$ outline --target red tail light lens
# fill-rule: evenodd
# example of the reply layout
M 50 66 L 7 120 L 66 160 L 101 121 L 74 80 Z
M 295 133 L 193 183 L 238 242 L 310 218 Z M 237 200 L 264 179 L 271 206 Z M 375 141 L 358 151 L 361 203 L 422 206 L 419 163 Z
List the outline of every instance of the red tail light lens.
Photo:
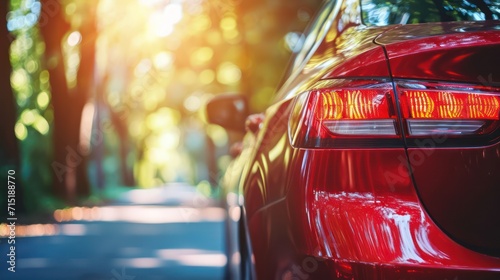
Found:
M 349 139 L 363 146 L 362 142 L 366 142 L 371 138 L 398 138 L 396 121 L 397 117 L 394 109 L 392 84 L 388 83 L 369 81 L 338 81 L 334 84 L 322 84 L 316 89 L 310 91 L 297 99 L 291 121 L 291 135 L 293 145 L 301 147 L 320 147 L 329 146 L 336 142 L 342 146 L 341 140 Z
M 500 120 L 500 96 L 493 92 L 481 92 L 472 87 L 459 89 L 449 88 L 442 86 L 438 89 L 432 87 L 432 85 L 420 84 L 418 89 L 406 88 L 405 84 L 398 84 L 398 90 L 400 95 L 403 117 L 406 122 L 409 136 L 422 136 L 439 134 L 456 136 L 465 135 L 479 135 L 491 132 L 495 125 L 496 121 Z M 413 88 L 417 84 L 411 84 Z
M 405 111 L 404 118 L 435 119 L 484 119 L 499 120 L 500 110 L 500 98 L 497 96 L 484 95 L 475 93 L 469 93 L 438 91 L 439 92 L 427 91 L 420 91 L 404 90 L 402 93 Z
M 326 89 L 324 90 L 317 90 L 318 98 L 318 104 L 316 112 L 318 120 L 355 120 L 378 119 L 386 119 L 390 118 L 388 101 L 385 95 L 393 93 L 390 89 Z
M 483 86 L 462 85 L 432 82 L 397 81 L 396 86 L 398 101 L 396 100 L 392 82 L 373 80 L 328 80 L 319 83 L 311 90 L 297 97 L 291 114 L 289 130 L 292 146 L 304 148 L 328 148 L 399 147 L 403 147 L 403 135 L 408 139 L 407 143 L 410 147 L 419 144 L 415 142 L 418 138 L 445 135 L 446 143 L 439 143 L 444 146 L 469 145 L 485 145 L 500 138 L 500 89 Z M 400 112 L 402 118 L 397 118 Z

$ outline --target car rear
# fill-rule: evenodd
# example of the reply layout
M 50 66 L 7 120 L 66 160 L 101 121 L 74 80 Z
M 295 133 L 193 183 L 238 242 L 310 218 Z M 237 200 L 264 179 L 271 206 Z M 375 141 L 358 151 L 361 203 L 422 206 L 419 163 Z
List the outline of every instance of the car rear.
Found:
M 500 256 L 500 214 L 500 208 L 500 134 L 499 126 L 500 112 L 500 87 L 493 80 L 500 78 L 500 34 L 498 21 L 484 23 L 453 23 L 427 24 L 429 28 L 442 32 L 433 36 L 422 37 L 413 34 L 415 27 L 402 26 L 392 30 L 378 38 L 377 43 L 385 46 L 391 70 L 400 98 L 403 124 L 405 132 L 410 166 L 414 183 L 423 206 L 436 224 L 454 240 L 470 249 L 495 256 Z
M 500 86 L 494 81 L 500 81 L 500 34 L 499 21 L 468 22 L 472 19 L 498 19 L 499 1 L 361 1 L 343 1 L 333 23 L 303 70 L 284 86 L 279 95 L 281 99 L 268 109 L 259 139 L 261 144 L 255 153 L 245 187 L 250 234 L 253 246 L 257 274 L 264 279 L 500 279 L 499 240 L 500 226 Z M 494 12 L 486 13 L 484 3 Z M 449 8 L 470 5 L 461 10 Z M 396 10 L 388 4 L 400 5 Z M 451 19 L 460 22 L 442 23 Z M 282 141 L 285 133 L 289 141 Z
M 305 212 L 290 209 L 290 216 L 303 217 L 305 230 L 303 244 L 304 260 L 313 256 L 305 270 L 319 276 L 334 275 L 340 279 L 496 279 L 500 277 L 500 127 L 500 85 L 500 40 L 500 21 L 423 23 L 410 25 L 397 25 L 381 32 L 373 41 L 382 48 L 385 55 L 386 69 L 370 68 L 367 51 L 351 59 L 363 61 L 358 68 L 335 67 L 305 93 L 295 98 L 290 120 L 290 140 L 293 146 L 301 151 L 297 159 L 302 174 L 291 187 L 289 209 L 301 203 L 307 206 Z M 488 4 L 498 19 L 498 2 L 476 1 L 476 5 Z M 438 19 L 446 18 L 448 12 L 437 9 Z M 411 22 L 412 17 L 403 13 L 399 21 Z M 388 76 L 378 75 L 388 71 Z

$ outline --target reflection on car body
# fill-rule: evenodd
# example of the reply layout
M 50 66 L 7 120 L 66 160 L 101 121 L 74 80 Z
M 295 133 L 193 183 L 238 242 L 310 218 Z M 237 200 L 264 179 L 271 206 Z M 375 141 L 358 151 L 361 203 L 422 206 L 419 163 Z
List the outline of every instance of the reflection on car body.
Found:
M 228 278 L 256 279 L 499 279 L 500 272 L 500 202 L 500 88 L 493 81 L 500 80 L 500 1 L 410 1 L 345 0 L 326 2 L 308 29 L 301 49 L 294 54 L 273 103 L 266 111 L 258 130 L 245 136 L 241 153 L 229 167 L 221 183 L 230 213 L 227 228 L 230 233 Z M 213 110 L 235 109 L 221 98 L 208 104 L 208 119 L 227 128 L 233 127 L 236 117 L 213 120 Z M 234 111 L 240 119 L 245 110 Z

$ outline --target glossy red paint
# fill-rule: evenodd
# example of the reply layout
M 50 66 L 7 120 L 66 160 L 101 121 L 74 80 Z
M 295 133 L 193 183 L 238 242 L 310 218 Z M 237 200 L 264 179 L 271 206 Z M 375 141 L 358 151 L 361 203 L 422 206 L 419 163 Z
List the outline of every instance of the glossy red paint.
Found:
M 303 150 L 293 159 L 303 164 L 290 171 L 290 188 L 285 200 L 274 203 L 257 211 L 250 220 L 250 231 L 256 262 L 257 274 L 263 279 L 346 279 L 400 279 L 406 277 L 413 279 L 477 279 L 494 279 L 500 275 L 500 259 L 466 249 L 448 237 L 430 218 L 420 203 L 405 164 L 405 149 L 387 149 L 383 150 Z
M 387 149 L 389 150 L 310 151 L 310 168 L 306 175 L 307 182 L 302 182 L 302 188 L 306 185 L 305 198 L 311 203 L 307 210 L 311 232 L 316 232 L 320 250 L 309 252 L 321 256 L 356 262 L 366 262 L 376 265 L 384 264 L 432 267 L 452 266 L 456 268 L 468 269 L 472 268 L 488 270 L 500 264 L 499 259 L 475 253 L 454 242 L 435 225 L 421 206 L 408 172 L 404 167 L 405 149 Z M 395 181 L 389 180 L 390 176 L 399 176 L 401 179 Z M 319 168 L 319 166 L 332 166 L 332 169 Z
M 415 180 L 422 203 L 437 223 L 456 241 L 478 251 L 500 256 L 500 220 L 495 213 L 500 213 L 500 204 L 498 200 L 500 196 L 500 144 L 487 147 L 451 149 L 423 149 L 415 148 L 408 151 L 410 157 Z
M 495 79 L 500 79 L 497 65 L 500 65 L 500 35 L 498 31 L 499 26 L 497 22 L 476 22 L 472 23 L 432 23 L 415 26 L 411 25 L 399 26 L 382 34 L 376 39 L 377 43 L 383 45 L 386 49 L 393 78 L 434 80 L 445 81 L 455 81 L 465 83 L 479 83 L 487 81 L 488 77 Z
M 383 48 L 375 45 L 371 43 L 367 43 L 367 47 L 371 46 L 372 48 L 345 61 L 335 68 L 323 78 L 325 79 L 347 77 L 388 77 L 390 76 L 385 54 Z
M 243 222 L 248 228 L 257 279 L 500 279 L 500 202 L 500 138 L 498 129 L 487 141 L 475 135 L 463 138 L 459 135 L 443 137 L 432 135 L 416 137 L 408 135 L 399 100 L 398 83 L 403 80 L 420 89 L 423 81 L 462 87 L 499 87 L 494 82 L 499 76 L 500 30 L 498 21 L 479 23 L 447 23 L 381 27 L 366 27 L 361 24 L 358 1 L 339 1 L 334 3 L 328 18 L 313 34 L 317 45 L 308 50 L 295 65 L 299 65 L 279 90 L 276 102 L 268 108 L 260 130 L 246 135 L 242 153 L 229 168 L 224 181 L 225 193 L 231 206 L 240 205 L 244 209 Z M 333 80 L 365 80 L 372 78 L 393 85 L 393 101 L 397 122 L 397 145 L 383 147 L 377 139 L 362 145 L 350 138 L 328 145 L 292 146 L 293 118 L 314 107 L 295 106 L 300 98 L 313 91 L 318 82 Z
M 449 149 L 434 149 L 441 144 L 453 141 L 452 136 L 426 140 L 428 146 L 408 149 L 408 153 L 417 191 L 426 210 L 444 232 L 460 244 L 484 253 L 500 256 L 500 219 L 492 217 L 492 213 L 500 213 L 500 207 L 498 201 L 500 197 L 500 161 L 497 131 L 492 137 L 496 140 L 489 141 L 470 138 L 454 144 L 471 148 Z M 485 22 L 483 23 L 451 23 L 429 24 L 421 26 L 403 26 L 390 30 L 379 37 L 376 42 L 385 45 L 393 77 L 396 78 L 461 82 L 460 84 L 472 83 L 489 85 L 485 77 L 492 79 L 499 77 L 498 65 L 500 65 L 500 32 L 498 32 L 498 23 Z M 424 26 L 434 31 L 433 36 L 425 36 L 422 31 Z M 489 148 L 473 148 L 479 145 L 490 145 L 497 142 Z M 500 96 L 499 92 L 493 92 L 494 96 Z

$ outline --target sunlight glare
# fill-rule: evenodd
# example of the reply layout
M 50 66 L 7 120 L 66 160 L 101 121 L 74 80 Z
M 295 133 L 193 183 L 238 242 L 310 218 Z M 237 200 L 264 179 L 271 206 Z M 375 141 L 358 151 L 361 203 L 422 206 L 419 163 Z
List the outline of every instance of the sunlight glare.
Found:
M 222 84 L 228 85 L 235 84 L 239 82 L 241 78 L 241 72 L 240 68 L 236 65 L 230 62 L 225 62 L 220 65 L 218 71 L 217 76 L 217 80 Z
M 226 30 L 231 30 L 236 29 L 237 25 L 236 19 L 233 17 L 225 17 L 221 20 L 220 25 L 221 29 Z
M 132 259 L 128 259 L 120 261 L 120 265 L 128 267 L 137 268 L 150 268 L 161 267 L 162 265 L 161 261 L 159 259 L 151 258 L 130 258 Z
M 199 66 L 210 61 L 213 58 L 214 52 L 211 47 L 203 47 L 198 49 L 191 55 L 190 59 L 193 66 Z
M 44 91 L 41 91 L 37 97 L 37 103 L 39 108 L 43 110 L 46 109 L 49 104 L 50 99 L 48 93 Z
M 95 108 L 93 103 L 89 101 L 86 105 L 85 103 L 82 113 L 81 119 L 79 140 L 79 144 L 83 151 L 89 152 L 91 148 L 92 128 L 94 117 Z
M 210 28 L 212 24 L 210 17 L 207 15 L 199 15 L 192 20 L 192 26 L 193 24 L 192 30 L 197 33 L 202 32 Z
M 201 101 L 199 97 L 194 95 L 190 96 L 184 101 L 184 106 L 188 111 L 193 112 L 197 111 L 201 106 Z
M 24 111 L 23 111 L 20 117 L 20 120 L 26 125 L 31 125 L 35 122 L 36 118 L 38 115 L 38 111 L 34 110 L 26 110 Z
M 18 122 L 15 126 L 15 134 L 18 140 L 19 139 L 21 141 L 25 140 L 28 135 L 28 133 L 27 129 L 23 124 Z
M 67 42 L 69 46 L 73 47 L 77 45 L 81 42 L 82 38 L 81 33 L 77 31 L 73 31 L 68 37 Z
M 174 30 L 174 26 L 182 20 L 183 14 L 182 5 L 178 3 L 171 3 L 165 7 L 165 9 L 161 12 L 157 12 L 153 13 L 150 19 L 149 23 L 149 27 L 153 34 L 159 37 L 166 37 L 171 34 Z
M 139 1 L 142 5 L 149 6 L 153 6 L 162 2 L 164 1 L 162 0 L 139 0 Z
M 182 20 L 183 16 L 183 12 L 182 5 L 178 3 L 171 3 L 165 7 L 164 12 L 163 10 L 164 15 L 172 25 L 174 25 L 178 23 Z
M 164 70 L 168 69 L 172 64 L 173 62 L 173 58 L 171 53 L 165 52 L 161 52 L 157 54 L 154 59 L 154 64 L 157 69 Z
M 222 267 L 226 265 L 227 261 L 227 257 L 223 254 L 217 254 L 195 255 L 189 255 L 179 256 L 177 260 L 182 265 L 186 266 L 207 267 Z
M 225 255 L 217 252 L 198 249 L 182 248 L 178 249 L 161 249 L 156 252 L 161 259 L 169 261 L 176 261 L 183 265 L 189 266 L 212 267 L 221 267 L 227 264 L 227 259 Z
M 62 224 L 64 225 L 60 225 L 61 233 L 65 235 L 72 236 L 82 236 L 86 234 L 87 232 L 87 228 L 85 225 L 79 224 Z
M 172 150 L 176 149 L 178 147 L 180 140 L 180 133 L 179 129 L 175 128 L 174 128 L 162 133 L 159 137 L 159 143 L 160 141 L 162 149 Z
M 33 126 L 40 134 L 44 135 L 48 133 L 50 129 L 50 125 L 49 124 L 45 118 L 39 115 L 37 115 L 34 123 Z
M 140 77 L 145 75 L 151 70 L 152 64 L 150 60 L 148 59 L 142 59 L 135 68 L 134 73 L 136 77 Z

